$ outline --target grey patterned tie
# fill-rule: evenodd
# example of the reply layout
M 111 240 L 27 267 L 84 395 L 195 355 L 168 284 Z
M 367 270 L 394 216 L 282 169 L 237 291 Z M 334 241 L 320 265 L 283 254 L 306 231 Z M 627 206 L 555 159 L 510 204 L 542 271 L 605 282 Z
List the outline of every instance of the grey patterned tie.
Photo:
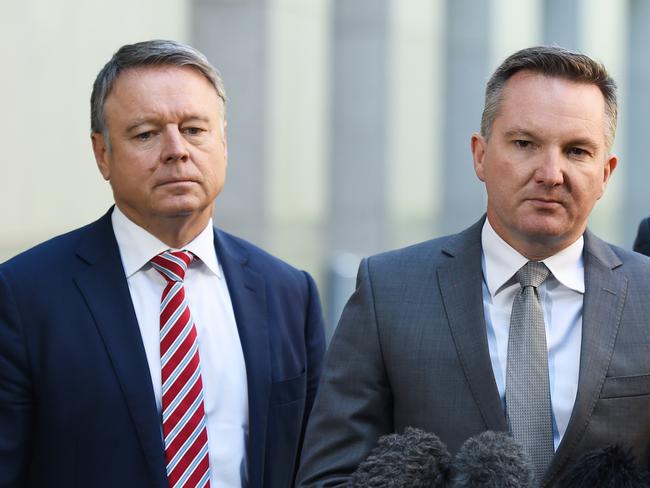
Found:
M 534 467 L 537 487 L 541 484 L 545 472 L 554 454 L 552 422 L 552 411 L 549 384 L 547 352 L 544 317 L 537 290 L 549 274 L 549 270 L 543 263 L 530 261 L 518 270 L 515 276 L 521 287 L 516 296 L 513 303 L 508 343 L 506 385 L 506 413 L 510 430 L 515 440 L 519 442 L 530 456 Z

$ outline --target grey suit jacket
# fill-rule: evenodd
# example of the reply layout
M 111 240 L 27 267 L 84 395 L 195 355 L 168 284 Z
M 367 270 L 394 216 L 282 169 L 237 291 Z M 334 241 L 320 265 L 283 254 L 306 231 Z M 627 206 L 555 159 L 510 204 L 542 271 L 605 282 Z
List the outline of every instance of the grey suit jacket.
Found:
M 307 430 L 298 479 L 298 486 L 341 486 L 349 476 L 368 455 L 379 436 L 412 426 L 436 433 L 454 454 L 466 439 L 485 430 L 507 430 L 505 416 L 491 367 L 482 302 L 481 221 L 459 234 L 367 258 L 360 265 L 356 289 L 344 311 L 328 352 L 325 369 Z M 650 259 L 609 245 L 586 231 L 584 252 L 586 289 L 584 298 L 582 344 L 578 393 L 569 425 L 546 475 L 543 486 L 550 487 L 582 452 L 615 443 L 627 445 L 644 465 L 650 464 Z

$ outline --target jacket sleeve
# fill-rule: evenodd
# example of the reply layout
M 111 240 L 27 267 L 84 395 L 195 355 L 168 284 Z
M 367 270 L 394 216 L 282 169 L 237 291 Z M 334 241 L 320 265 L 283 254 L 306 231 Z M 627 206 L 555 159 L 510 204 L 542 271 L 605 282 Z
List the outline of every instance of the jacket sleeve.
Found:
M 361 262 L 357 279 L 357 288 L 345 308 L 327 353 L 321 381 L 307 429 L 296 486 L 307 487 L 344 486 L 349 480 L 350 476 L 371 451 L 379 436 L 392 431 L 392 399 L 391 390 L 383 363 L 368 259 Z
M 33 407 L 32 389 L 23 329 L 15 300 L 5 275 L 0 268 L 0 487 L 18 487 L 25 486 L 31 435 Z

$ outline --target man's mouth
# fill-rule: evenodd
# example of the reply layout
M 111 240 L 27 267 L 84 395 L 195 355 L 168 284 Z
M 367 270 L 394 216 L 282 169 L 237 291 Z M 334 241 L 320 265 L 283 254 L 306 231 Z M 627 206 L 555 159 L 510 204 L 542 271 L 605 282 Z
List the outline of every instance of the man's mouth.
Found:
M 562 201 L 557 199 L 543 198 L 528 198 L 528 202 L 537 207 L 551 209 L 556 208 L 563 205 Z
M 176 178 L 174 179 L 164 180 L 158 183 L 156 186 L 163 186 L 174 185 L 187 184 L 196 183 L 196 181 L 192 179 L 188 178 Z

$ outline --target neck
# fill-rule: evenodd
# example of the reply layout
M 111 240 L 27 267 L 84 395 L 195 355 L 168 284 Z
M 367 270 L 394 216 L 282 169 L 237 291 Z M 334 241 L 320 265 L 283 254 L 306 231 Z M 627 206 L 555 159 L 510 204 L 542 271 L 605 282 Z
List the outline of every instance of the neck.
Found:
M 193 223 L 184 222 L 178 225 L 167 226 L 155 229 L 144 228 L 171 248 L 177 249 L 181 249 L 197 237 L 205 228 L 209 221 L 205 221 L 193 226 Z
M 522 241 L 515 243 L 509 243 L 512 247 L 525 257 L 531 261 L 541 261 L 554 255 L 569 247 L 572 244 L 579 238 L 579 235 L 576 239 L 559 241 L 547 240 L 541 238 L 537 241 L 532 242 L 526 241 Z
M 554 236 L 541 232 L 535 235 L 512 232 L 505 232 L 503 228 L 493 223 L 488 214 L 488 221 L 496 234 L 505 242 L 519 253 L 531 261 L 541 261 L 554 255 L 569 247 L 574 243 L 582 236 L 586 229 L 586 224 L 580 230 L 569 235 Z

